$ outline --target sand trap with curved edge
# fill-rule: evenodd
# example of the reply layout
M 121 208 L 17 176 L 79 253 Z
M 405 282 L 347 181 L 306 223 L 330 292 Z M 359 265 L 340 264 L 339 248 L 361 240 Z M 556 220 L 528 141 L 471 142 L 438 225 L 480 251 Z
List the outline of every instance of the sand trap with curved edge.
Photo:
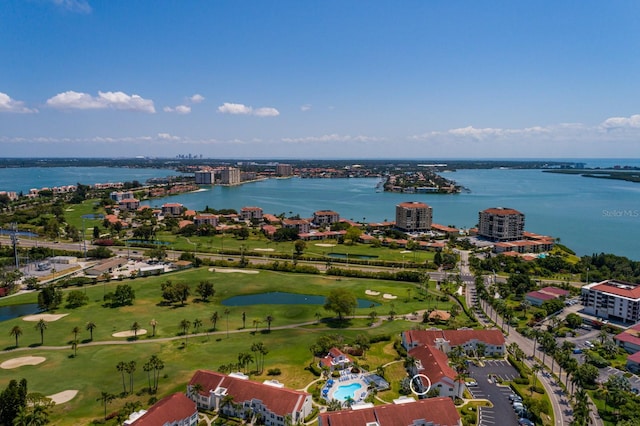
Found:
M 405 250 L 400 252 L 402 254 L 411 253 L 413 252 L 409 250 Z
M 375 296 L 380 295 L 380 292 L 367 289 L 366 291 L 365 289 L 365 294 L 368 295 Z
M 77 394 L 79 390 L 66 390 L 52 395 L 48 395 L 47 398 L 49 398 L 56 404 L 62 404 L 67 402 L 74 398 Z
M 257 274 L 260 272 L 258 271 L 252 270 L 232 269 L 226 269 L 210 268 L 209 270 L 210 272 L 229 273 L 236 273 L 253 274 Z
M 276 250 L 272 248 L 271 248 L 256 248 L 252 249 L 255 251 L 272 252 Z
M 316 243 L 315 246 L 324 247 L 334 247 L 335 245 L 336 244 L 320 243 Z
M 384 299 L 396 299 L 397 297 L 397 296 L 385 293 L 383 296 Z
M 24 322 L 25 321 L 37 322 L 41 319 L 42 319 L 47 322 L 51 322 L 56 321 L 68 315 L 69 314 L 37 314 L 35 315 L 31 315 L 23 317 Z
M 137 334 L 132 331 L 132 330 L 117 332 L 112 334 L 113 337 L 131 337 L 143 335 L 147 333 L 147 329 L 138 329 Z
M 29 365 L 37 365 L 45 361 L 46 359 L 45 357 L 33 356 L 27 356 L 15 358 L 5 361 L 0 364 L 0 368 L 5 369 L 11 369 Z

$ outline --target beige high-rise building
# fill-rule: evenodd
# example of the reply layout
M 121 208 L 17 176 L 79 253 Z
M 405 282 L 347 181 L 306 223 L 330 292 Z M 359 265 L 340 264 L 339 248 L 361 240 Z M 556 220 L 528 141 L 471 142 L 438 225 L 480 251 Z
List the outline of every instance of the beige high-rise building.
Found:
M 496 207 L 487 209 L 479 212 L 478 236 L 494 241 L 513 241 L 523 239 L 525 217 L 523 213 L 511 208 Z
M 407 232 L 413 232 L 426 231 L 430 230 L 432 222 L 432 208 L 427 204 L 420 202 L 404 202 L 396 205 L 396 227 L 401 230 Z
M 197 184 L 208 185 L 213 185 L 215 180 L 215 173 L 212 171 L 201 170 L 203 171 L 196 171 L 195 174 L 195 183 Z
M 292 176 L 293 174 L 293 169 L 291 165 L 292 164 L 277 164 L 276 167 L 276 175 L 279 176 Z
M 221 170 L 221 184 L 226 185 L 236 185 L 241 183 L 241 173 L 239 169 L 231 167 L 226 167 Z

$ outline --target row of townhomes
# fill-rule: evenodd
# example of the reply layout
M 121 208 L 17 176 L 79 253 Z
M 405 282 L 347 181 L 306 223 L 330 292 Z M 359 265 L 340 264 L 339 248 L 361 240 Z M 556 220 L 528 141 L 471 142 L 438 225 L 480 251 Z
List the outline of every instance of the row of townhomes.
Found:
M 254 422 L 259 420 L 269 426 L 283 426 L 289 424 L 302 424 L 307 416 L 312 413 L 312 395 L 306 392 L 288 389 L 274 379 L 261 382 L 251 381 L 245 374 L 233 373 L 228 375 L 206 370 L 198 370 L 188 384 L 186 394 L 177 393 L 164 398 L 147 410 L 141 410 L 132 414 L 124 424 L 138 426 L 196 426 L 198 422 L 198 409 L 211 410 L 227 415 L 246 419 Z M 366 403 L 354 405 L 350 410 L 322 413 L 318 418 L 318 426 L 461 426 L 462 422 L 451 398 L 442 397 L 419 400 L 404 396 L 390 404 L 375 406 Z
M 447 354 L 453 349 L 459 347 L 466 353 L 472 353 L 482 356 L 505 356 L 505 339 L 501 331 L 497 329 L 479 330 L 466 329 L 450 330 L 431 329 L 429 330 L 410 330 L 402 333 L 402 343 L 409 355 L 417 361 L 409 368 L 412 375 L 421 374 L 429 377 L 430 385 L 425 379 L 421 378 L 421 392 L 426 391 L 427 387 L 438 391 L 438 395 L 452 398 L 461 396 L 463 389 L 463 383 L 456 379 L 458 375 L 454 369 L 449 366 Z

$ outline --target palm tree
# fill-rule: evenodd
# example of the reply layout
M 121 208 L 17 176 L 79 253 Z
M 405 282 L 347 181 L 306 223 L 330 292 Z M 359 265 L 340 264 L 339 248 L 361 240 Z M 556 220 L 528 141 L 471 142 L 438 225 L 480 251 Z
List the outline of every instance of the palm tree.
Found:
M 156 329 L 158 323 L 157 320 L 153 319 L 149 323 L 152 328 L 152 337 L 155 337 Z
M 126 386 L 124 373 L 125 373 L 127 365 L 127 363 L 123 361 L 119 361 L 116 367 L 117 371 L 121 373 L 123 388 L 123 393 L 126 394 Z
M 254 327 L 255 325 L 255 330 L 254 334 L 257 334 L 257 330 L 260 323 L 262 323 L 263 322 L 259 319 L 254 319 L 253 322 Z
M 86 323 L 86 330 L 90 331 L 90 339 L 92 342 L 93 338 L 93 330 L 97 327 L 95 323 L 91 321 L 90 321 Z
M 131 329 L 134 333 L 134 340 L 137 340 L 137 333 L 139 329 L 140 331 L 140 324 L 136 321 L 131 325 Z
M 115 399 L 115 395 L 112 394 L 104 391 L 102 391 L 100 397 L 96 400 L 103 403 L 104 409 L 104 418 L 106 421 L 107 413 L 107 405 Z
M 230 312 L 231 312 L 229 308 L 225 308 L 224 311 L 225 316 L 226 316 L 227 334 L 227 339 L 229 336 L 229 316 Z
M 188 331 L 188 330 L 191 325 L 190 321 L 186 320 L 188 319 L 183 319 L 180 323 L 180 327 L 183 331 L 183 333 L 185 337 L 185 343 L 184 341 L 185 346 L 187 345 Z
M 316 319 L 316 323 L 319 323 L 322 316 L 319 312 L 316 312 L 315 315 Z
M 270 328 L 271 324 L 274 320 L 274 317 L 271 315 L 267 315 L 267 318 L 266 316 L 265 320 L 267 323 L 268 327 L 267 332 L 270 333 Z
M 201 327 L 203 323 L 201 322 L 203 321 L 197 318 L 196 318 L 193 323 L 194 331 L 195 334 L 197 334 L 199 329 L 199 327 Z
M 225 411 L 225 408 L 230 407 L 234 407 L 235 405 L 233 402 L 233 396 L 228 394 L 224 396 L 220 402 L 219 409 L 219 411 L 224 413 L 226 415 L 231 410 L 227 409 Z
M 39 331 L 41 336 L 41 345 L 43 345 L 43 340 L 44 332 L 47 328 L 47 322 L 45 321 L 41 318 L 37 323 L 36 322 L 35 329 Z
M 219 318 L 218 312 L 216 311 L 211 315 L 210 320 L 212 323 L 213 327 L 213 331 L 217 330 L 216 329 L 216 325 Z
M 242 320 L 243 324 L 242 328 L 245 329 L 246 327 L 246 312 L 243 311 L 242 314 Z
M 18 347 L 18 341 L 19 337 L 23 334 L 23 332 L 20 326 L 16 325 L 10 330 L 10 336 L 16 337 L 15 338 L 15 346 Z
M 133 382 L 134 382 L 133 378 L 133 374 L 136 370 L 136 362 L 137 361 L 133 360 L 127 363 L 126 362 L 125 371 L 129 374 L 130 384 L 130 393 L 133 393 Z
M 196 395 L 203 391 L 204 389 L 203 385 L 199 383 L 196 383 L 190 386 L 190 395 Z
M 533 383 L 530 389 L 531 391 L 531 396 L 532 396 L 534 388 L 535 388 L 537 380 L 537 373 L 542 370 L 542 366 L 540 364 L 536 363 L 534 363 L 532 367 L 533 377 Z
M 77 336 L 80 331 L 81 331 L 80 327 L 76 326 L 74 328 L 73 326 L 72 332 L 74 335 L 74 341 L 77 341 Z
M 72 342 L 71 346 L 74 352 L 74 359 L 77 355 L 77 352 L 78 342 L 75 338 Z

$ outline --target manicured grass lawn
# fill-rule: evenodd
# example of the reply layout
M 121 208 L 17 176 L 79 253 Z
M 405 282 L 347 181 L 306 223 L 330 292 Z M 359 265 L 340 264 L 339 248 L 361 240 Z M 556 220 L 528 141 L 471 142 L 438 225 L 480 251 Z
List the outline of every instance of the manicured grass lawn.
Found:
M 97 200 L 87 200 L 81 204 L 77 204 L 67 205 L 65 209 L 65 218 L 68 224 L 76 227 L 81 233 L 82 231 L 83 221 L 82 216 L 92 214 L 105 214 L 104 209 L 100 207 L 98 210 L 94 210 L 94 204 L 100 201 L 96 199 Z M 94 219 L 84 219 L 85 234 L 85 238 L 91 239 L 93 235 L 93 227 L 97 225 L 102 227 L 102 220 Z
M 50 394 L 69 389 L 80 390 L 76 399 L 53 408 L 53 419 L 56 424 L 84 424 L 102 416 L 103 408 L 97 399 L 101 391 L 122 392 L 121 376 L 115 367 L 119 361 L 136 361 L 135 391 L 139 393 L 146 386 L 147 376 L 142 367 L 151 354 L 156 354 L 166 363 L 157 396 L 161 397 L 175 391 L 184 391 L 187 382 L 196 369 L 216 369 L 221 365 L 237 362 L 238 352 L 250 352 L 251 343 L 262 341 L 270 352 L 266 355 L 265 370 L 279 367 L 283 373 L 275 378 L 292 388 L 301 388 L 316 378 L 303 368 L 311 361 L 310 346 L 323 334 L 341 334 L 347 342 L 359 334 L 395 336 L 415 324 L 399 319 L 392 321 L 384 320 L 379 327 L 368 327 L 369 319 L 353 319 L 349 328 L 330 327 L 325 321 L 299 328 L 262 332 L 267 323 L 260 324 L 258 333 L 253 335 L 253 320 L 274 316 L 272 327 L 316 321 L 316 311 L 326 318 L 335 316 L 318 305 L 257 305 L 241 307 L 229 307 L 229 331 L 242 329 L 242 311 L 247 315 L 245 332 L 227 334 L 227 321 L 221 301 L 231 296 L 276 291 L 324 295 L 334 288 L 346 288 L 358 296 L 381 304 L 375 308 L 381 317 L 392 308 L 401 316 L 426 307 L 426 302 L 406 298 L 408 288 L 415 288 L 413 284 L 361 279 L 354 279 L 260 271 L 254 275 L 238 273 L 215 273 L 202 268 L 162 276 L 110 282 L 83 288 L 90 300 L 88 305 L 75 309 L 60 308 L 54 313 L 68 313 L 66 317 L 48 324 L 44 337 L 44 345 L 63 347 L 57 350 L 37 349 L 41 338 L 33 323 L 17 319 L 0 322 L 0 348 L 12 348 L 15 343 L 9 332 L 14 325 L 19 325 L 23 330 L 18 349 L 0 353 L 0 362 L 19 356 L 44 356 L 48 361 L 37 366 L 26 366 L 4 371 L 0 378 L 0 386 L 5 386 L 11 378 L 27 378 L 30 390 Z M 194 302 L 193 294 L 184 306 L 162 306 L 160 284 L 167 280 L 188 283 L 193 291 L 200 280 L 212 280 L 217 293 L 208 303 Z M 127 338 L 113 338 L 112 332 L 128 330 L 135 321 L 148 330 L 148 334 L 139 337 L 139 343 L 95 346 L 79 345 L 76 359 L 70 346 L 73 326 L 80 327 L 79 341 L 87 343 L 90 333 L 84 329 L 88 321 L 95 322 L 94 341 L 110 341 L 127 342 Z M 183 348 L 184 338 L 168 341 L 159 341 L 165 337 L 176 337 L 181 332 L 179 324 L 183 318 L 193 322 L 197 317 L 205 323 L 199 332 L 203 333 L 212 328 L 209 318 L 216 310 L 219 315 L 216 332 L 205 335 L 188 337 L 187 346 Z M 107 308 L 102 306 L 103 293 L 114 290 L 118 284 L 130 284 L 137 294 L 133 306 Z M 371 370 L 398 357 L 390 341 L 375 344 L 360 363 L 369 365 Z M 147 406 L 150 395 L 143 394 L 115 400 L 106 412 L 117 411 L 127 401 L 136 399 Z M 38 294 L 32 293 L 1 300 L 1 305 L 36 302 Z M 388 367 L 387 378 L 391 381 L 405 377 L 402 362 Z M 155 338 L 151 337 L 150 319 L 158 320 Z M 384 293 L 396 294 L 398 299 L 391 301 L 381 298 Z M 366 296 L 365 289 L 379 291 L 381 296 Z M 368 315 L 370 308 L 356 309 L 357 315 Z M 385 391 L 380 397 L 391 399 Z M 267 378 L 265 371 L 258 381 Z M 397 395 L 397 391 L 390 391 L 389 395 Z

